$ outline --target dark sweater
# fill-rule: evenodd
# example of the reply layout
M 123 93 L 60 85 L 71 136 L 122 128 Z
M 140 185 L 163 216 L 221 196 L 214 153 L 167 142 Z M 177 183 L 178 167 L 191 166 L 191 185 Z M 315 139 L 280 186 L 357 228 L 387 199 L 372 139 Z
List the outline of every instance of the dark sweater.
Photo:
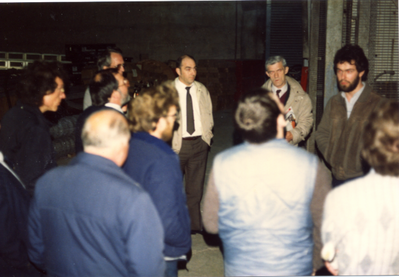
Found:
M 38 107 L 19 103 L 6 113 L 1 122 L 0 137 L 0 149 L 11 164 L 11 166 L 26 186 L 28 192 L 32 195 L 34 190 L 36 180 L 47 171 L 56 166 L 55 154 L 49 130 L 51 123 L 43 116 Z
M 182 173 L 180 167 L 178 157 L 168 144 L 163 141 L 145 132 L 139 132 L 132 134 L 128 157 L 122 169 L 134 180 L 141 184 L 144 189 L 149 193 L 158 211 L 164 228 L 165 236 L 165 241 L 164 255 L 168 257 L 178 257 L 188 252 L 191 247 L 190 222 L 185 195 L 183 192 Z

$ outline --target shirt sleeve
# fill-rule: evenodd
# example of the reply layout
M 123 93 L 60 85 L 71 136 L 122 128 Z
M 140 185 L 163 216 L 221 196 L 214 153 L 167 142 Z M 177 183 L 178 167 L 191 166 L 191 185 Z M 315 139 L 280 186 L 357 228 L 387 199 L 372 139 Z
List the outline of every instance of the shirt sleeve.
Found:
M 219 195 L 215 184 L 214 177 L 213 168 L 209 176 L 207 187 L 205 194 L 203 212 L 203 221 L 205 228 L 209 233 L 216 234 L 218 233 L 218 223 L 219 201 Z
M 322 119 L 321 119 L 320 123 L 317 128 L 318 128 L 315 134 L 315 138 L 317 146 L 324 158 L 325 158 L 327 148 L 329 140 L 331 130 L 330 129 L 330 117 L 331 103 L 331 99 L 330 99 L 323 113 Z
M 145 178 L 148 181 L 145 186 L 146 191 L 150 194 L 152 200 L 158 212 L 164 228 L 166 244 L 178 247 L 185 247 L 189 245 L 191 240 L 188 209 L 187 209 L 185 204 L 183 210 L 179 202 L 184 197 L 183 190 L 182 175 L 179 167 L 175 168 L 174 165 L 179 165 L 165 160 L 158 160 L 153 164 Z M 187 216 L 187 223 L 182 220 L 183 216 Z
M 321 255 L 322 244 L 321 237 L 321 230 L 323 211 L 324 203 L 327 196 L 331 189 L 331 177 L 324 165 L 319 162 L 318 165 L 315 186 L 311 203 L 311 211 L 313 223 L 313 238 L 314 242 L 313 259 L 313 268 L 318 269 L 324 265 L 320 255 Z

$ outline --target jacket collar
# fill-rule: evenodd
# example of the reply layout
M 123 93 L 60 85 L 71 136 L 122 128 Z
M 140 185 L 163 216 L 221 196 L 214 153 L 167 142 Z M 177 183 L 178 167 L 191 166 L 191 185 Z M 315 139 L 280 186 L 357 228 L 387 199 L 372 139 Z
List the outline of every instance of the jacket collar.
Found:
M 81 164 L 85 164 L 91 167 L 93 167 L 97 168 L 101 171 L 106 172 L 112 170 L 118 169 L 121 170 L 114 162 L 108 159 L 101 156 L 96 155 L 87 153 L 85 152 L 80 152 L 74 159 L 73 158 L 69 164 L 70 165 Z
M 135 139 L 141 140 L 146 142 L 157 147 L 161 150 L 168 154 L 174 154 L 174 152 L 170 146 L 167 143 L 160 139 L 153 136 L 146 132 L 137 132 L 132 134 L 132 138 Z

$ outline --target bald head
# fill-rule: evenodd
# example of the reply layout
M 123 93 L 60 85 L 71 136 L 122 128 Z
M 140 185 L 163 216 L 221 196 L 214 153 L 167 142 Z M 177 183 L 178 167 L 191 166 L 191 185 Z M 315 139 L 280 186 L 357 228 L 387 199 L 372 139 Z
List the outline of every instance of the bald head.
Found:
M 85 152 L 104 157 L 113 161 L 119 166 L 123 164 L 126 158 L 128 149 L 128 144 L 130 137 L 130 133 L 127 121 L 120 113 L 109 109 L 105 110 L 102 110 L 92 114 L 86 121 L 83 128 L 81 136 Z

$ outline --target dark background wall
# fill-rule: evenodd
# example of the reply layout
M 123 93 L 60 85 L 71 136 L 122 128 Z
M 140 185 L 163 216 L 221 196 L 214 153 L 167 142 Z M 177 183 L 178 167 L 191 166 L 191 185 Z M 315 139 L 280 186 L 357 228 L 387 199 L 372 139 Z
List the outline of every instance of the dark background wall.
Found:
M 140 54 L 147 54 L 150 59 L 165 61 L 176 58 L 183 53 L 190 53 L 198 59 L 264 59 L 265 52 L 266 6 L 266 1 L 235 2 L 231 1 L 217 2 L 192 2 L 96 3 L 26 3 L 0 4 L 0 22 L 1 30 L 0 51 L 7 51 L 61 54 L 65 52 L 65 44 L 81 44 L 114 43 L 124 51 L 125 56 L 132 57 L 135 61 L 140 60 Z

